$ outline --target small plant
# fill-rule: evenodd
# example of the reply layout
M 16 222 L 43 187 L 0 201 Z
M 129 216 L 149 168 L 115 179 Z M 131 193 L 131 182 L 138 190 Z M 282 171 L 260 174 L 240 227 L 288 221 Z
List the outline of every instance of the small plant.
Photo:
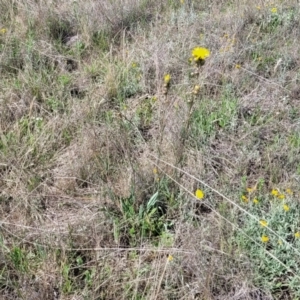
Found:
M 208 138 L 215 135 L 217 131 L 222 130 L 229 130 L 232 128 L 234 128 L 237 116 L 237 99 L 230 95 L 224 95 L 222 98 L 221 103 L 210 104 L 206 101 L 202 101 L 195 107 L 193 112 L 191 116 L 191 136 L 193 140 L 192 143 L 196 145 L 200 145 L 203 142 L 207 141 Z
M 155 104 L 157 100 L 156 97 L 150 97 L 143 100 L 140 101 L 142 101 L 136 110 L 138 119 L 138 127 L 140 130 L 142 134 L 150 128 L 151 123 L 153 120 L 153 116 Z
M 25 251 L 19 247 L 15 246 L 17 247 L 12 248 L 9 255 L 10 257 L 10 259 L 15 269 L 21 272 L 27 272 L 29 269 L 29 262 L 30 254 Z
M 253 219 L 247 216 L 243 221 L 241 228 L 243 232 L 237 232 L 236 240 L 242 251 L 246 251 L 248 256 L 255 265 L 255 280 L 258 284 L 271 290 L 274 294 L 279 293 L 283 289 L 288 289 L 299 298 L 300 292 L 299 286 L 295 286 L 295 282 L 300 283 L 299 272 L 300 255 L 299 248 L 300 242 L 299 238 L 300 218 L 300 212 L 299 207 L 292 195 L 292 191 L 288 188 L 284 192 L 274 188 L 271 190 L 269 195 L 260 195 L 258 203 L 252 200 L 257 200 L 256 191 L 252 191 L 249 196 L 249 200 L 246 204 L 249 213 L 253 215 Z M 252 239 L 257 242 L 255 244 Z
M 159 197 L 159 193 L 157 191 L 145 204 L 141 204 L 137 206 L 134 195 L 127 198 L 120 198 L 120 205 L 121 211 L 118 213 L 113 213 L 114 222 L 115 226 L 115 237 L 118 239 L 123 238 L 119 235 L 129 237 L 130 243 L 132 247 L 144 239 L 152 239 L 161 235 L 164 231 L 166 227 L 165 225 L 166 223 L 163 216 L 162 208 L 160 205 Z M 108 211 L 109 215 L 113 212 Z

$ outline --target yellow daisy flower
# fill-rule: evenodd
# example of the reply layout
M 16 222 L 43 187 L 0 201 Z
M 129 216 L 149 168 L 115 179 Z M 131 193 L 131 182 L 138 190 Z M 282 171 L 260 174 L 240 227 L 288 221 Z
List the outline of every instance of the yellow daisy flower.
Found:
M 170 74 L 166 74 L 164 77 L 164 80 L 165 84 L 169 84 L 171 79 L 171 78 Z
M 266 227 L 268 224 L 269 223 L 265 220 L 261 220 L 259 221 L 261 225 L 261 226 Z
M 286 191 L 287 194 L 292 195 L 293 193 L 291 189 L 289 188 L 287 188 Z
M 168 258 L 167 259 L 169 262 L 173 260 L 174 259 L 172 255 L 168 255 Z
M 269 241 L 269 237 L 265 235 L 264 234 L 261 238 L 261 240 L 263 243 L 267 243 Z
M 200 86 L 199 85 L 195 85 L 193 92 L 194 95 L 195 93 L 195 95 L 199 93 L 200 89 Z
M 195 47 L 192 51 L 192 56 L 194 60 L 194 61 L 198 62 L 199 61 L 204 60 L 208 57 L 210 56 L 210 51 L 208 49 L 201 47 Z
M 277 13 L 277 8 L 275 7 L 274 6 L 271 10 L 272 13 Z
M 195 197 L 200 200 L 204 198 L 204 196 L 205 196 L 203 191 L 201 189 L 197 189 L 195 192 Z
M 286 212 L 290 210 L 290 208 L 286 203 L 285 205 L 284 203 L 283 208 Z
M 243 202 L 248 203 L 249 201 L 248 197 L 244 195 L 242 195 L 241 198 L 243 201 Z
M 280 195 L 279 194 L 279 191 L 276 189 L 272 189 L 271 194 L 271 195 L 276 196 Z
M 299 231 L 294 234 L 295 238 L 300 238 L 300 232 Z
M 255 191 L 255 187 L 251 188 L 252 187 L 249 187 L 245 189 L 248 191 L 246 192 L 251 193 Z

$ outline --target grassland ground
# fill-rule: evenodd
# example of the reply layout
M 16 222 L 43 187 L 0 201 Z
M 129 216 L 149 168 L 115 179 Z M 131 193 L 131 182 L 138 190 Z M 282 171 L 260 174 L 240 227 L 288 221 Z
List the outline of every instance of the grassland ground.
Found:
M 157 1 L 153 0 L 19 1 L 0 0 L 0 299 L 71 299 L 241 299 L 300 299 L 300 151 L 300 58 L 300 7 L 298 1 L 226 1 L 192 0 Z

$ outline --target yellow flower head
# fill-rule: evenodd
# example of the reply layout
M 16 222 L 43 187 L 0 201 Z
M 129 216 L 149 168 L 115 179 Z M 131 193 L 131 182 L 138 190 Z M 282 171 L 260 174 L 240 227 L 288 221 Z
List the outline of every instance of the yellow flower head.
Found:
M 157 168 L 155 166 L 153 169 L 153 174 L 157 174 L 158 172 Z
M 284 203 L 283 208 L 286 212 L 290 210 L 290 208 L 286 203 L 285 205 Z
M 195 192 L 195 196 L 196 198 L 201 200 L 202 199 L 203 199 L 205 195 L 204 196 L 204 192 L 200 189 L 197 189 Z
M 251 193 L 255 191 L 255 187 L 251 188 L 252 187 L 249 187 L 246 189 L 248 193 Z
M 272 189 L 271 194 L 274 196 L 278 196 L 279 195 L 279 191 L 276 189 Z
M 260 201 L 256 198 L 254 198 L 253 201 L 254 204 L 258 204 L 259 202 Z
M 277 8 L 275 7 L 274 6 L 271 10 L 272 13 L 277 13 Z
M 169 84 L 171 79 L 171 78 L 170 74 L 166 74 L 164 77 L 164 82 L 165 84 Z
M 8 31 L 7 30 L 6 28 L 2 28 L 1 30 L 0 28 L 0 34 L 4 34 Z
M 245 203 L 248 203 L 249 201 L 250 200 L 246 197 L 248 196 L 242 195 L 241 198 Z
M 199 85 L 195 85 L 194 90 L 199 91 L 200 90 L 200 86 Z
M 173 256 L 172 255 L 168 255 L 168 258 L 167 259 L 169 262 L 173 260 Z
M 285 197 L 285 195 L 283 194 L 278 194 L 277 197 L 279 199 L 284 199 Z
M 200 90 L 200 86 L 199 85 L 195 85 L 193 92 L 193 94 L 197 95 L 198 94 Z
M 267 243 L 269 241 L 269 237 L 265 235 L 264 234 L 261 238 L 261 240 L 263 243 Z
M 197 62 L 205 60 L 206 58 L 210 56 L 210 51 L 208 49 L 201 47 L 195 47 L 192 51 L 192 56 L 194 60 L 195 61 Z
M 292 195 L 293 193 L 291 189 L 289 188 L 287 188 L 286 191 L 287 194 Z
M 265 220 L 261 220 L 259 221 L 261 225 L 261 226 L 266 227 L 268 224 L 269 223 Z
M 300 232 L 299 231 L 294 234 L 295 238 L 300 238 Z

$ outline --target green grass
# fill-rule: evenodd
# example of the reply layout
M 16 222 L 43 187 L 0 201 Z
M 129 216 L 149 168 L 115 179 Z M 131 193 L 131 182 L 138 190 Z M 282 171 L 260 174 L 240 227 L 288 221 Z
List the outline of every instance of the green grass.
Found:
M 60 299 L 299 299 L 299 183 L 300 165 L 299 144 L 299 71 L 297 33 L 299 7 L 295 1 L 276 1 L 257 4 L 250 1 L 215 2 L 195 0 L 158 2 L 153 0 L 67 2 L 60 5 L 46 3 L 41 6 L 34 2 L 1 0 L 0 8 L 0 141 L 0 299 L 52 299 L 56 293 Z M 210 56 L 200 63 L 190 60 L 194 46 L 210 49 Z M 201 189 L 205 196 L 201 201 L 194 196 L 196 189 Z M 275 188 L 286 198 L 270 195 Z M 165 74 L 170 74 L 170 82 L 165 82 Z M 261 226 L 260 220 L 267 220 L 267 226 Z M 269 237 L 267 243 L 261 240 L 263 235 Z

